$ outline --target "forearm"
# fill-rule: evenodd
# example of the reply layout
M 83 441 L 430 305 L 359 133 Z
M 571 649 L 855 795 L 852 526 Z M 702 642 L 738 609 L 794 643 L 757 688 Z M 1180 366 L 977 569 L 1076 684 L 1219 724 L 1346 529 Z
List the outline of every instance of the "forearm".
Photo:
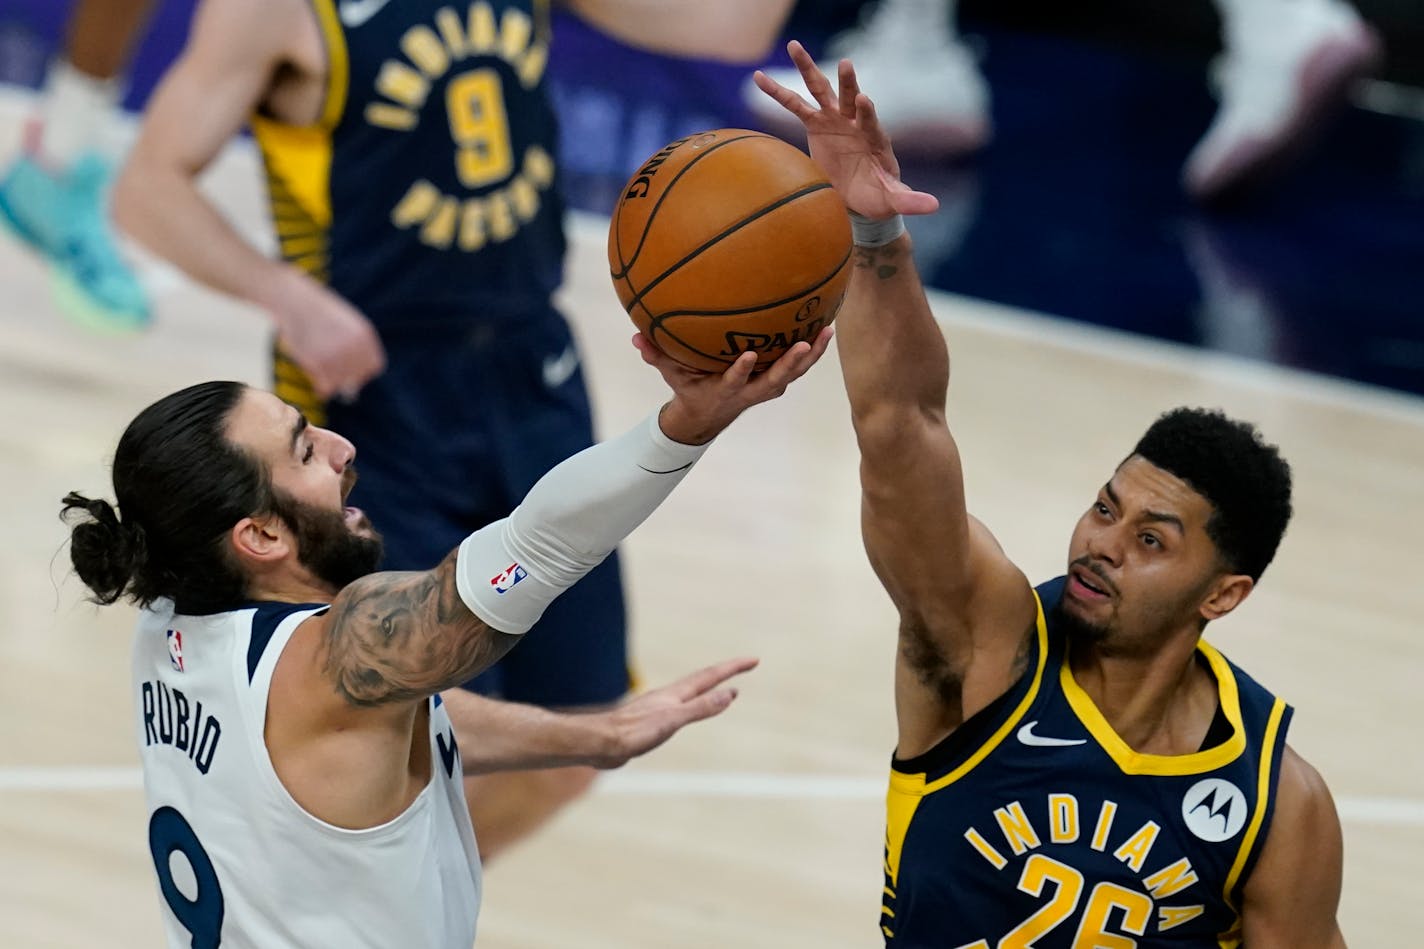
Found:
M 909 414 L 942 420 L 949 377 L 949 358 L 944 336 L 928 305 L 914 262 L 909 235 L 904 235 L 880 248 L 854 247 L 852 276 L 837 322 L 839 338 L 838 351 L 857 433 L 864 438 L 876 429 L 898 428 Z
M 558 465 L 538 481 L 511 515 L 472 534 L 459 548 L 459 592 L 470 611 L 494 629 L 518 635 L 532 627 L 549 603 L 599 563 L 662 503 L 705 451 L 705 447 L 674 442 L 665 435 L 654 416 L 617 438 L 587 448 Z
M 287 266 L 265 256 L 244 239 L 198 189 L 195 178 L 180 169 L 149 158 L 138 148 L 114 188 L 114 213 L 119 225 L 153 252 L 177 266 L 191 278 L 211 288 L 261 306 L 264 292 L 276 284 Z
M 459 745 L 464 775 L 473 775 L 505 770 L 527 770 L 581 765 L 603 767 L 618 761 L 616 738 L 606 715 L 559 713 L 528 705 L 493 700 L 461 689 L 451 689 L 441 694 Z

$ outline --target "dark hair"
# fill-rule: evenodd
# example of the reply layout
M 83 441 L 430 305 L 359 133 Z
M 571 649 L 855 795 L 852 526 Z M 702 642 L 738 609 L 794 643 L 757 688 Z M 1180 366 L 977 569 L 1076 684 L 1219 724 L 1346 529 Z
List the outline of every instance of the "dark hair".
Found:
M 246 581 L 224 544 L 227 533 L 241 518 L 269 511 L 273 502 L 270 479 L 264 464 L 228 439 L 225 425 L 246 388 L 238 382 L 206 382 L 175 392 L 145 409 L 129 424 L 118 444 L 113 463 L 113 484 L 117 509 L 104 500 L 93 500 L 73 492 L 64 497 L 61 517 L 68 522 L 79 516 L 71 531 L 71 561 L 97 603 L 110 604 L 125 596 L 143 607 L 161 597 L 173 598 L 180 613 L 206 613 L 230 608 L 245 598 Z
M 1291 517 L 1291 471 L 1276 446 L 1266 443 L 1253 425 L 1228 418 L 1222 411 L 1179 407 L 1159 417 L 1137 443 L 1132 453 L 1186 482 L 1212 505 L 1213 511 L 1205 529 L 1231 570 L 1258 580 L 1273 558 Z

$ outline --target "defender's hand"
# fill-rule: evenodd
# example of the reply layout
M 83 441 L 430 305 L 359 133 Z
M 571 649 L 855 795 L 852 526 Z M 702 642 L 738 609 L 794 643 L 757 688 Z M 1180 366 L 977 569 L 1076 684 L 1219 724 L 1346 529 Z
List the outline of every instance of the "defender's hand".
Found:
M 791 41 L 787 48 L 817 106 L 758 71 L 753 76 L 759 88 L 800 120 L 806 128 L 811 157 L 821 166 L 849 209 L 868 218 L 881 219 L 898 214 L 927 214 L 939 208 L 935 196 L 911 190 L 899 180 L 900 170 L 888 136 L 879 123 L 872 101 L 859 88 L 851 61 L 842 59 L 839 64 L 839 90 L 833 90 L 831 84 L 799 42 Z
M 734 687 L 720 687 L 731 677 L 747 672 L 758 664 L 758 659 L 740 658 L 704 668 L 668 685 L 633 698 L 617 708 L 601 714 L 606 720 L 610 733 L 607 752 L 596 759 L 595 766 L 602 768 L 615 768 L 660 746 L 686 725 L 715 716 L 726 710 L 738 694 Z
M 279 340 L 290 356 L 308 375 L 318 396 L 324 400 L 334 397 L 352 398 L 372 379 L 386 369 L 386 355 L 377 333 L 367 318 L 333 291 L 300 271 L 289 267 L 260 302 L 273 316 Z
M 795 344 L 763 372 L 753 374 L 758 357 L 754 351 L 743 352 L 722 375 L 688 369 L 660 351 L 641 333 L 632 337 L 645 362 L 657 369 L 674 393 L 673 399 L 665 405 L 659 417 L 659 424 L 664 434 L 675 441 L 691 445 L 704 444 L 715 437 L 749 407 L 781 396 L 790 384 L 803 375 L 823 356 L 833 335 L 832 327 L 825 327 L 812 343 L 802 341 Z

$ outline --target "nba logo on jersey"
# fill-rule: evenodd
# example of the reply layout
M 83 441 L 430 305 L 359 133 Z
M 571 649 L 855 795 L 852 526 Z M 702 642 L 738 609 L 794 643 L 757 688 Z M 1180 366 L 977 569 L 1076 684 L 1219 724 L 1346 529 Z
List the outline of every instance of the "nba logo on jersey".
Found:
M 506 569 L 491 579 L 490 583 L 496 593 L 502 595 L 527 576 L 527 571 L 515 561 Z
M 182 651 L 182 632 L 175 629 L 168 629 L 167 634 L 167 645 L 170 662 L 175 671 L 184 672 L 184 661 Z

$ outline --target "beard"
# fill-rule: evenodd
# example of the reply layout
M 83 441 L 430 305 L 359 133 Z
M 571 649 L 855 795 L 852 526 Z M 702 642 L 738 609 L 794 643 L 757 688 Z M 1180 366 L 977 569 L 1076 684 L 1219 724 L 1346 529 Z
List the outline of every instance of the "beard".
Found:
M 1049 622 L 1057 629 L 1062 630 L 1070 642 L 1075 642 L 1096 644 L 1104 642 L 1110 636 L 1110 630 L 1105 626 L 1092 623 L 1068 611 L 1061 598 L 1053 606 L 1049 614 Z
M 279 513 L 296 535 L 298 547 L 298 560 L 322 582 L 338 590 L 363 577 L 375 572 L 383 557 L 383 541 L 363 516 L 360 523 L 361 533 L 347 525 L 344 511 L 337 512 L 314 506 L 289 497 L 279 497 L 276 506 Z

